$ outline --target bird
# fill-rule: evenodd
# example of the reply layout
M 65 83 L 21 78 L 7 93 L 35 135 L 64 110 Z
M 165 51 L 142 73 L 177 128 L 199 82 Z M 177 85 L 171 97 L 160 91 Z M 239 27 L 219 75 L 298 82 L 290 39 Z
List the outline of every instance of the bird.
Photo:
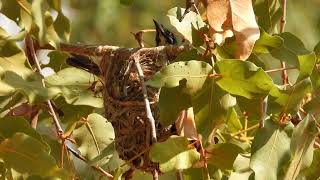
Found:
M 175 45 L 177 44 L 177 40 L 174 34 L 166 28 L 161 24 L 157 22 L 157 21 L 153 19 L 154 25 L 155 23 L 156 32 L 156 36 L 155 40 L 156 42 L 156 46 L 167 45 Z
M 98 65 L 91 61 L 89 57 L 81 55 L 75 54 L 71 54 L 71 56 L 67 58 L 66 63 L 71 66 L 82 69 L 97 76 L 100 76 L 102 74 L 100 69 Z

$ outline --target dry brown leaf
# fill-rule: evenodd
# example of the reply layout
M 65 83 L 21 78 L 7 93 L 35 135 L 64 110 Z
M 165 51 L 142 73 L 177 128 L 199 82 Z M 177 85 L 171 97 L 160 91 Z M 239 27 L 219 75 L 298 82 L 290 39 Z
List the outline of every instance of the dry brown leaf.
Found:
M 232 20 L 234 32 L 236 40 L 237 46 L 235 57 L 243 60 L 247 59 L 250 55 L 254 46 L 256 40 L 258 40 L 260 35 L 260 31 L 258 26 L 256 22 L 255 16 L 252 5 L 252 0 L 232 0 L 230 4 L 231 5 L 232 13 Z
M 176 123 L 175 123 L 178 134 L 179 135 L 186 137 L 190 139 L 194 139 L 196 140 L 198 139 L 198 135 L 195 124 L 194 117 L 193 109 L 192 107 L 185 110 L 181 111 L 180 116 L 177 118 Z
M 225 39 L 233 35 L 234 34 L 236 42 L 236 47 L 235 58 L 241 59 L 243 60 L 247 59 L 250 55 L 254 46 L 256 40 L 259 39 L 260 33 L 259 28 L 256 22 L 255 16 L 252 5 L 252 0 L 207 0 L 208 4 L 207 9 L 207 16 L 208 22 L 210 26 L 214 31 L 212 36 L 214 42 L 220 45 L 224 43 Z M 227 32 L 231 30 L 234 33 Z

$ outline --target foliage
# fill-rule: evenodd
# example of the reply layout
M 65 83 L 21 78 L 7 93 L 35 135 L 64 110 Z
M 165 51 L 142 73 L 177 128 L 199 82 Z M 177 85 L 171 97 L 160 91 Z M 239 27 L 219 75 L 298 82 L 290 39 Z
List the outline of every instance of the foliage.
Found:
M 320 177 L 318 169 L 320 158 L 319 152 L 320 102 L 318 95 L 320 91 L 320 42 L 314 47 L 298 38 L 295 32 L 282 32 L 278 27 L 281 22 L 283 8 L 278 0 L 245 0 L 242 5 L 235 1 L 203 0 L 199 8 L 201 14 L 191 11 L 180 21 L 185 9 L 171 4 L 166 17 L 160 17 L 167 20 L 169 29 L 184 40 L 179 43 L 191 49 L 178 55 L 175 61 L 162 69 L 146 82 L 147 86 L 161 89 L 159 98 L 160 122 L 163 127 L 175 123 L 182 111 L 189 108 L 193 109 L 191 121 L 195 128 L 185 130 L 195 132 L 197 137 L 172 136 L 163 142 L 155 143 L 150 147 L 149 158 L 156 163 L 164 174 L 159 179 L 176 179 L 176 170 L 186 179 L 255 179 L 259 180 L 280 179 L 316 179 Z M 70 55 L 60 49 L 61 42 L 69 42 L 71 24 L 63 9 L 62 0 L 1 0 L 1 13 L 18 25 L 20 32 L 14 36 L 0 26 L 0 179 L 49 179 L 53 178 L 68 179 L 97 179 L 106 174 L 96 171 L 98 167 L 113 175 L 118 180 L 128 168 L 128 163 L 121 160 L 116 151 L 114 139 L 116 135 L 113 130 L 112 124 L 103 117 L 103 101 L 100 94 L 92 90 L 91 83 L 99 78 L 85 71 L 67 65 L 66 60 Z M 50 67 L 56 73 L 44 78 L 36 69 L 34 63 L 29 60 L 30 51 L 20 48 L 19 43 L 27 37 L 31 37 L 38 42 L 37 46 L 51 45 L 55 49 L 48 54 L 50 64 L 41 64 L 42 67 Z M 53 104 L 61 122 L 64 134 L 59 134 L 52 122 L 52 115 L 47 106 L 48 102 Z M 136 0 L 120 0 L 124 8 L 132 8 L 142 3 Z M 139 170 L 132 179 L 152 178 Z M 287 69 L 279 67 L 284 61 Z M 100 6 L 103 1 L 93 1 Z M 288 81 L 283 72 L 288 72 Z M 127 27 L 120 31 L 131 31 Z M 289 12 L 290 19 L 295 12 Z M 72 1 L 74 7 L 78 4 Z

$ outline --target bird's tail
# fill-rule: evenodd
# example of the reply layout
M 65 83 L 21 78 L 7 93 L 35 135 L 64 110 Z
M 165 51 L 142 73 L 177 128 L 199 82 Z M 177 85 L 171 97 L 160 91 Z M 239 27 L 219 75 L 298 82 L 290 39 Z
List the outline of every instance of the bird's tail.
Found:
M 73 54 L 72 55 L 72 56 L 68 58 L 67 57 L 66 63 L 71 66 L 82 69 L 97 76 L 99 76 L 101 75 L 101 71 L 98 65 L 91 61 L 89 57 L 81 55 Z

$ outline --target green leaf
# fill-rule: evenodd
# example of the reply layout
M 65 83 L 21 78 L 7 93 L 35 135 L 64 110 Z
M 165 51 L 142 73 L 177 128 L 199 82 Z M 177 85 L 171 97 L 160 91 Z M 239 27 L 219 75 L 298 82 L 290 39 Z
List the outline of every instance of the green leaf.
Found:
M 87 123 L 83 124 L 80 128 L 76 129 L 73 133 L 78 145 L 79 145 L 79 150 L 83 156 L 87 157 L 87 159 L 91 160 L 97 156 L 98 156 L 100 152 L 104 150 L 110 144 L 113 142 L 115 136 L 114 133 L 113 128 L 110 122 L 107 122 L 107 120 L 99 114 L 94 113 L 89 115 L 87 119 Z
M 161 88 L 159 99 L 160 117 L 160 121 L 163 126 L 167 126 L 175 122 L 179 115 L 182 110 L 191 107 L 191 97 L 185 93 L 183 92 L 183 88 L 180 86 L 172 88 Z
M 303 108 L 306 112 L 311 114 L 316 113 L 320 111 L 319 107 L 320 101 L 320 97 L 318 96 L 313 98 L 312 97 L 311 101 L 307 102 L 304 106 Z
M 38 36 L 38 40 L 39 40 L 41 44 L 45 42 L 46 30 L 45 19 L 45 15 L 44 4 L 43 0 L 34 0 L 32 4 L 32 14 L 34 19 L 34 23 L 36 24 L 39 29 Z
M 271 50 L 271 55 L 276 58 L 280 60 L 284 61 L 291 65 L 295 67 L 298 67 L 299 65 L 298 55 L 301 55 L 310 54 L 310 50 L 309 52 L 305 47 L 303 43 L 299 38 L 292 34 L 288 32 L 287 32 L 277 35 L 280 36 L 284 41 L 283 46 L 280 48 L 276 48 Z
M 57 72 L 69 66 L 66 63 L 66 59 L 70 56 L 67 53 L 59 51 L 52 51 L 47 55 L 50 59 L 50 61 L 48 65 L 50 67 L 55 71 Z
M 1 13 L 8 17 L 10 19 L 16 22 L 17 23 L 19 22 L 20 14 L 20 8 L 16 0 L 2 0 L 1 2 L 2 4 L 1 9 Z
M 232 172 L 229 178 L 229 180 L 247 180 L 252 178 L 249 178 L 253 173 L 249 166 L 250 164 L 250 158 L 247 157 L 243 155 L 239 154 L 236 158 L 233 165 L 234 171 L 235 172 Z
M 230 107 L 235 106 L 236 102 L 235 98 L 231 96 L 216 85 L 213 80 L 209 80 L 209 85 L 196 95 L 192 99 L 192 104 L 195 117 L 195 122 L 198 133 L 201 134 L 203 142 L 206 142 L 214 127 L 224 122 L 224 120 L 227 114 L 227 111 Z
M 32 77 L 32 78 L 36 78 L 31 80 L 26 80 L 14 72 L 10 71 L 7 71 L 2 74 L 3 79 L 0 82 L 2 88 L 0 91 L 0 96 L 2 96 L 10 94 L 17 91 L 23 94 L 27 97 L 29 102 L 32 103 L 44 101 L 50 99 L 54 97 L 59 93 L 59 89 L 53 88 L 44 88 L 41 80 L 39 76 L 35 72 Z M 0 62 L 0 66 L 1 66 L 1 62 Z
M 269 119 L 265 121 L 265 127 L 258 130 L 253 141 L 251 149 L 252 156 L 251 158 L 250 165 L 251 169 L 255 172 L 255 179 L 262 180 L 276 180 L 278 172 L 280 172 L 281 169 L 290 158 L 290 130 L 292 130 L 292 124 L 287 125 L 283 128 L 279 125 Z
M 269 110 L 268 108 L 269 113 L 274 113 L 276 114 L 280 112 L 287 113 L 295 114 L 298 110 L 302 101 L 306 94 L 311 92 L 312 88 L 311 86 L 311 82 L 309 78 L 307 78 L 288 88 L 284 90 L 282 87 L 274 88 L 270 91 L 270 95 L 268 99 L 268 104 Z
M 23 173 L 27 173 L 33 175 L 39 175 L 43 177 L 55 176 L 58 175 L 61 179 L 66 179 L 66 172 L 60 172 L 64 170 L 59 169 L 54 158 L 50 156 L 47 147 L 45 146 L 36 139 L 32 138 L 32 137 L 22 133 L 17 133 L 11 138 L 7 139 L 0 144 L 0 156 L 4 161 L 8 165 L 18 172 Z M 62 174 L 65 177 L 61 177 Z
M 93 92 L 89 90 L 90 82 L 94 80 L 94 76 L 87 72 L 86 71 L 75 68 L 71 67 L 73 68 L 67 68 L 63 69 L 56 74 L 45 78 L 45 83 L 47 87 L 52 87 L 60 89 L 61 93 L 60 95 L 64 97 L 67 103 L 75 105 L 86 105 L 99 108 L 103 107 L 103 102 L 101 98 L 95 97 L 94 93 Z
M 152 146 L 150 150 L 149 156 L 152 161 L 155 162 L 159 163 L 160 168 L 161 172 L 168 172 L 174 170 L 183 169 L 187 169 L 189 168 L 196 162 L 200 159 L 200 155 L 196 150 L 194 147 L 190 147 L 189 142 L 185 137 L 176 136 L 172 136 L 165 141 L 166 142 L 157 143 Z M 170 151 L 168 151 L 168 147 L 170 147 Z
M 146 82 L 147 85 L 158 88 L 165 87 L 170 88 L 179 86 L 180 84 L 184 86 L 184 91 L 188 94 L 192 95 L 199 91 L 204 85 L 207 78 L 210 73 L 212 73 L 212 68 L 207 62 L 191 60 L 186 62 L 176 62 L 169 65 L 164 68 L 155 74 L 150 80 Z
M 176 7 L 169 10 L 167 15 L 169 18 L 170 22 L 183 37 L 191 43 L 196 45 L 197 46 L 202 45 L 203 41 L 201 42 L 195 42 L 203 38 L 196 34 L 199 34 L 196 32 L 202 31 L 206 31 L 206 25 L 202 20 L 201 16 L 192 11 L 189 12 L 184 18 L 181 22 L 179 20 L 183 14 L 185 10 L 185 9 Z
M 26 120 L 22 118 L 18 117 L 6 117 L 0 119 L 0 139 L 3 140 L 6 138 L 11 138 L 15 133 L 19 132 L 24 133 L 28 135 L 33 138 L 37 139 L 40 142 L 45 146 L 48 146 L 44 141 L 40 134 L 38 134 L 38 132 L 30 126 L 30 123 Z M 47 149 L 49 148 L 47 147 L 46 147 Z
M 229 132 L 233 133 L 237 132 L 242 129 L 242 125 L 239 118 L 238 119 L 237 111 L 236 113 L 235 108 L 229 108 L 228 113 L 227 111 L 226 122 L 227 128 L 229 131 Z
M 319 169 L 320 165 L 320 149 L 315 149 L 314 151 L 313 160 L 311 166 L 307 169 L 305 170 L 303 174 L 304 174 L 307 180 L 314 180 L 320 177 L 320 173 Z
M 58 14 L 58 15 L 53 24 L 55 30 L 59 37 L 64 41 L 68 42 L 70 37 L 70 32 L 71 28 L 69 19 L 60 11 Z
M 217 168 L 222 169 L 232 169 L 234 162 L 239 153 L 241 153 L 243 150 L 238 146 L 234 144 L 228 143 L 221 143 L 213 145 L 206 149 L 209 153 L 209 155 L 207 161 L 207 162 L 216 166 Z
M 290 147 L 291 151 L 291 161 L 289 166 L 286 172 L 284 180 L 288 180 L 295 179 L 298 177 L 300 171 L 310 166 L 312 162 L 314 149 L 313 147 L 315 139 L 318 133 L 317 127 L 315 121 L 311 119 L 310 115 L 308 115 L 303 119 L 305 120 L 301 121 L 293 131 L 291 143 Z
M 319 41 L 314 48 L 314 51 L 317 56 L 320 56 L 320 41 Z
M 246 112 L 248 119 L 248 126 L 252 126 L 259 122 L 260 121 L 262 116 L 261 107 L 262 103 L 264 98 L 249 99 L 239 96 L 237 96 L 237 104 L 241 111 L 242 112 Z
M 61 10 L 61 0 L 47 0 L 47 2 L 51 8 L 53 8 L 55 11 L 60 12 Z
M 216 80 L 216 82 L 220 88 L 232 94 L 242 96 L 251 99 L 260 95 L 267 95 L 272 87 L 274 86 L 272 79 L 260 68 L 250 62 L 237 60 L 221 60 L 216 63 L 215 69 L 218 74 L 222 76 Z
M 280 10 L 281 13 L 281 9 L 279 5 L 277 0 L 267 0 L 269 1 L 261 0 L 256 0 L 254 3 L 254 10 L 258 20 L 258 25 L 262 27 L 263 29 L 269 33 L 273 33 L 274 29 L 277 24 L 277 15 Z M 280 19 L 280 18 L 278 19 L 279 21 Z
M 280 48 L 283 44 L 283 39 L 281 37 L 273 35 L 270 35 L 267 33 L 262 29 L 260 29 L 260 37 L 255 43 L 255 45 L 253 51 L 256 53 L 269 53 L 270 50 L 268 49 L 273 48 Z
M 303 80 L 305 78 L 310 77 L 316 64 L 316 57 L 314 53 L 312 53 L 310 54 L 298 56 L 299 62 L 299 75 L 297 81 Z

